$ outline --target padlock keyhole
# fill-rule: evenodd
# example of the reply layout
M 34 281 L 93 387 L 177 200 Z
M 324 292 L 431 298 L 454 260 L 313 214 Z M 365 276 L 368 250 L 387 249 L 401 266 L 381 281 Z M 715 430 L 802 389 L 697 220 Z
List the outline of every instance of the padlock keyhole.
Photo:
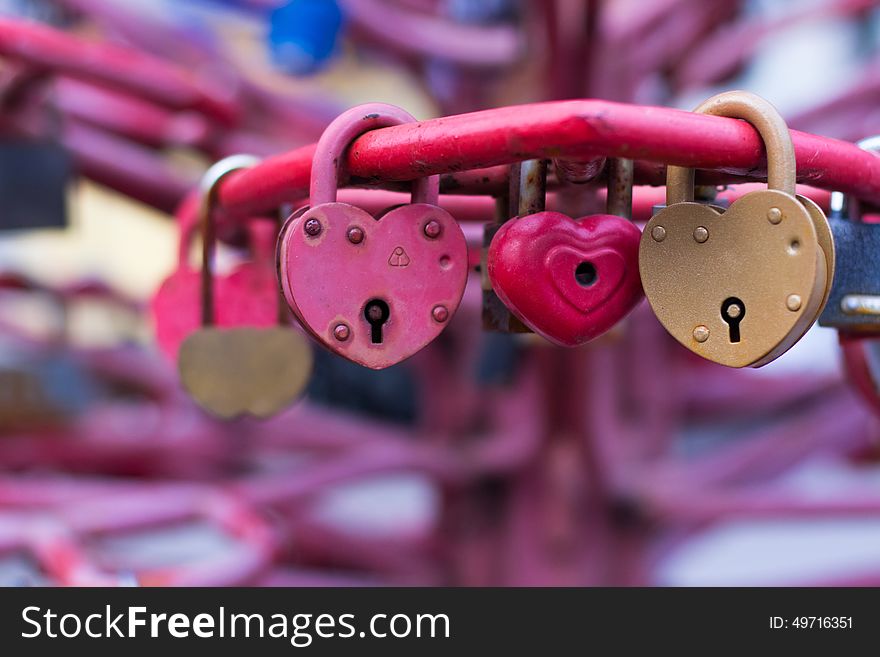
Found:
M 722 319 L 729 325 L 729 340 L 732 344 L 741 342 L 740 328 L 740 324 L 745 315 L 746 311 L 744 303 L 738 298 L 734 297 L 729 297 L 722 303 L 721 310 Z
M 367 302 L 364 311 L 364 315 L 371 328 L 371 342 L 374 344 L 382 344 L 383 340 L 383 326 L 388 321 L 390 314 L 390 309 L 387 303 L 380 299 L 373 299 Z
M 598 276 L 595 266 L 590 262 L 582 262 L 577 267 L 575 271 L 575 278 L 579 285 L 583 287 L 590 287 L 596 283 Z

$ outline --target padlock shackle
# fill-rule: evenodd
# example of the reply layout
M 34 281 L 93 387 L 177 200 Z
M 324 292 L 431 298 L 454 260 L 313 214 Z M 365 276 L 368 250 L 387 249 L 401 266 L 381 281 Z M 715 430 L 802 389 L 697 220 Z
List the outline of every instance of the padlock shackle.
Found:
M 783 118 L 771 103 L 760 97 L 747 91 L 738 90 L 721 93 L 710 98 L 695 108 L 694 112 L 708 115 L 741 119 L 751 124 L 758 132 L 764 143 L 767 155 L 768 179 L 768 188 L 794 195 L 796 190 L 796 162 L 794 146 L 789 129 Z M 682 202 L 694 201 L 694 169 L 669 165 L 667 169 L 667 206 Z
M 854 219 L 860 218 L 860 211 L 857 199 L 838 191 L 831 192 L 829 207 L 831 217 L 844 217 L 849 216 Z M 860 140 L 857 144 L 860 148 L 871 153 L 880 154 L 880 135 L 876 135 Z M 854 215 L 859 215 L 859 217 L 853 216 Z
M 632 220 L 634 163 L 632 159 L 610 158 L 607 161 L 607 180 L 606 213 Z
M 202 230 L 202 224 L 200 208 L 201 200 L 201 194 L 194 194 L 192 199 L 186 200 L 176 213 L 176 217 L 179 234 L 177 244 L 177 269 L 183 269 L 190 260 L 193 242 L 197 236 L 201 236 Z M 251 254 L 256 256 L 260 255 L 254 239 L 253 224 L 258 221 L 277 221 L 271 216 L 251 217 L 245 226 L 249 240 L 247 246 Z M 285 219 L 288 214 L 283 214 Z
M 356 106 L 342 113 L 328 125 L 318 142 L 312 162 L 310 178 L 310 207 L 316 207 L 322 204 L 336 202 L 341 168 L 345 160 L 346 153 L 353 141 L 365 133 L 377 129 L 417 122 L 413 116 L 401 108 L 386 103 L 369 103 Z M 439 175 L 413 180 L 412 202 L 437 205 L 439 200 Z
M 202 177 L 199 186 L 199 223 L 202 235 L 202 259 L 200 292 L 201 296 L 201 322 L 203 327 L 212 326 L 215 322 L 213 278 L 213 265 L 216 242 L 216 234 L 214 218 L 216 206 L 216 193 L 222 180 L 228 175 L 236 171 L 247 169 L 259 164 L 260 159 L 254 156 L 241 154 L 230 156 L 219 161 L 209 168 Z

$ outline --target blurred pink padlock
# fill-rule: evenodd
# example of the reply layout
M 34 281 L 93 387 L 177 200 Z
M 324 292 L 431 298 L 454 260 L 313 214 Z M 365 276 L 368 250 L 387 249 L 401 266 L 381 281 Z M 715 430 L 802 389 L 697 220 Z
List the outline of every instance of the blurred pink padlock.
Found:
M 279 277 L 286 300 L 303 326 L 325 347 L 365 367 L 381 370 L 414 355 L 440 334 L 459 307 L 466 283 L 468 265 L 466 241 L 460 227 L 450 214 L 438 206 L 439 176 L 414 181 L 412 203 L 392 209 L 377 219 L 358 207 L 337 201 L 338 169 L 351 142 L 366 131 L 416 121 L 409 113 L 388 104 L 366 104 L 348 110 L 331 123 L 319 141 L 312 165 L 309 209 L 295 213 L 284 226 L 278 242 Z
M 214 276 L 216 324 L 222 327 L 250 326 L 271 327 L 278 321 L 278 296 L 272 250 L 276 228 L 275 221 L 255 220 L 247 223 L 252 259 L 239 264 L 230 272 Z M 200 303 L 201 269 L 189 263 L 189 255 L 193 241 L 198 232 L 197 197 L 186 200 L 179 212 L 180 236 L 177 267 L 158 289 L 151 302 L 151 311 L 157 342 L 160 348 L 170 360 L 175 361 L 182 342 L 200 327 Z

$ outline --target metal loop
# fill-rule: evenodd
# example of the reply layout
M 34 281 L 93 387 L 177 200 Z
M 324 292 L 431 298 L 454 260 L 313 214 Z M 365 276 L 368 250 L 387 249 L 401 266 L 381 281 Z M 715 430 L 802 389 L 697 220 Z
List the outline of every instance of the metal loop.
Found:
M 339 174 L 344 162 L 344 156 L 353 141 L 365 133 L 377 129 L 416 122 L 415 118 L 403 109 L 390 104 L 378 103 L 369 103 L 354 107 L 344 112 L 331 122 L 319 139 L 312 162 L 310 181 L 310 207 L 336 202 L 339 179 Z M 439 175 L 413 180 L 413 203 L 426 203 L 436 205 L 439 199 Z
M 259 163 L 260 159 L 252 155 L 240 154 L 227 157 L 211 166 L 203 176 L 199 184 L 200 200 L 199 208 L 200 224 L 202 235 L 201 301 L 201 321 L 203 328 L 215 324 L 213 278 L 213 261 L 216 242 L 216 233 L 213 218 L 216 200 L 216 193 L 220 182 L 228 175 L 236 171 L 253 167 Z
M 768 187 L 794 195 L 796 188 L 796 161 L 793 143 L 787 124 L 775 108 L 766 100 L 747 91 L 730 91 L 711 97 L 696 108 L 693 112 L 745 120 L 757 130 L 764 143 L 767 155 L 768 175 Z M 667 166 L 667 205 L 694 200 L 694 170 L 687 167 Z

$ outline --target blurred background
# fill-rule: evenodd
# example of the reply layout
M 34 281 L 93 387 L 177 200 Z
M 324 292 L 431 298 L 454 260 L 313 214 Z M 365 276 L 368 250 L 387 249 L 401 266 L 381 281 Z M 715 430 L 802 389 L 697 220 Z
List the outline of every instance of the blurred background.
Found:
M 0 0 L 0 585 L 226 585 L 880 585 L 880 463 L 874 379 L 880 360 L 871 341 L 851 345 L 845 368 L 836 330 L 815 327 L 786 355 L 761 370 L 731 370 L 696 359 L 664 333 L 645 302 L 613 332 L 582 348 L 562 351 L 534 336 L 482 331 L 479 256 L 482 223 L 493 222 L 495 203 L 467 201 L 475 266 L 461 308 L 441 338 L 403 364 L 375 373 L 314 347 L 315 363 L 307 394 L 295 407 L 270 420 L 219 421 L 198 409 L 179 388 L 174 355 L 182 333 L 197 328 L 198 294 L 161 295 L 167 280 L 198 267 L 185 226 L 186 200 L 211 162 L 237 152 L 273 156 L 316 141 L 327 124 L 345 108 L 372 100 L 397 104 L 422 119 L 535 101 L 588 98 L 689 109 L 719 91 L 741 87 L 771 100 L 793 128 L 853 142 L 880 132 L 880 3 L 859 0 Z M 217 276 L 273 264 L 254 235 L 222 234 Z M 555 196 L 584 209 L 595 208 L 596 173 L 554 182 Z

